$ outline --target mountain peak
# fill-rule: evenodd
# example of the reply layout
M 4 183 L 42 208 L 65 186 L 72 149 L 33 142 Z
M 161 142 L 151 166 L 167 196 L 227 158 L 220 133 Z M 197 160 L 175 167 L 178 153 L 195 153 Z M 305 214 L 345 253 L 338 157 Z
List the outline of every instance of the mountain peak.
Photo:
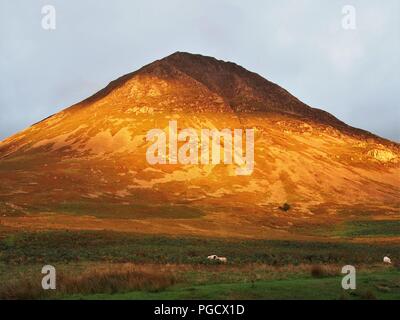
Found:
M 156 61 L 139 70 L 137 74 L 151 74 L 157 77 L 175 79 L 183 76 L 192 80 L 204 86 L 212 93 L 217 95 L 235 112 L 273 112 L 284 113 L 302 117 L 309 118 L 315 121 L 340 127 L 347 128 L 345 124 L 330 114 L 322 110 L 312 108 L 299 100 L 287 91 L 278 85 L 264 78 L 258 74 L 250 71 L 235 63 L 227 61 L 219 60 L 213 57 L 178 51 L 162 59 Z
M 338 129 L 357 134 L 369 134 L 364 131 L 350 127 L 327 112 L 306 105 L 283 88 L 259 75 L 231 62 L 222 61 L 213 57 L 178 51 L 172 54 L 145 66 L 138 70 L 121 77 L 113 81 L 106 87 L 87 99 L 67 110 L 75 110 L 84 107 L 103 106 L 109 104 L 123 108 L 130 108 L 135 105 L 145 105 L 159 112 L 209 112 L 260 113 L 282 113 L 290 116 L 303 118 L 319 123 L 332 126 Z
M 204 68 L 207 68 L 207 72 L 214 72 L 219 73 L 225 69 L 229 70 L 230 72 L 239 71 L 247 73 L 249 75 L 254 73 L 248 71 L 244 68 L 234 63 L 229 61 L 219 60 L 214 57 L 198 54 L 186 52 L 177 51 L 172 54 L 162 59 L 155 61 L 155 63 L 167 63 L 174 66 L 179 68 L 183 71 L 188 68 L 198 68 L 203 69 L 203 73 L 205 72 Z
M 158 67 L 163 67 L 165 68 L 172 67 L 191 76 L 196 73 L 209 73 L 211 76 L 216 77 L 224 71 L 229 72 L 235 72 L 235 69 L 242 71 L 248 72 L 247 70 L 239 66 L 234 63 L 216 59 L 214 57 L 197 54 L 186 52 L 177 51 L 172 54 L 165 57 L 159 60 L 153 62 L 137 71 L 140 73 L 146 72 L 150 70 L 153 70 Z
M 211 59 L 216 59 L 210 56 L 207 56 L 199 54 L 192 53 L 183 51 L 176 51 L 170 55 L 163 58 L 162 60 L 175 57 L 186 59 L 206 58 Z
M 182 60 L 191 61 L 203 61 L 207 60 L 212 61 L 218 62 L 216 61 L 222 62 L 224 61 L 218 60 L 217 59 L 211 56 L 207 56 L 205 55 L 187 52 L 181 51 L 177 51 L 165 57 L 158 61 L 166 61 L 170 62 Z

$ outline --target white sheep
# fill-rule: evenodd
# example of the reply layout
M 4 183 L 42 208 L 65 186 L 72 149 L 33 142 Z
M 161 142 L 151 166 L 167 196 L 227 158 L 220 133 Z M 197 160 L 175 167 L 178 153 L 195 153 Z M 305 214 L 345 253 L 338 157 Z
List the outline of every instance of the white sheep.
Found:
M 227 263 L 227 258 L 225 257 L 218 257 L 218 260 L 223 263 Z
M 218 260 L 218 261 L 223 263 L 227 263 L 227 258 L 225 257 L 220 257 L 216 255 L 211 255 L 206 258 L 209 260 Z
M 392 263 L 390 258 L 386 256 L 383 258 L 383 262 L 387 264 L 391 264 Z

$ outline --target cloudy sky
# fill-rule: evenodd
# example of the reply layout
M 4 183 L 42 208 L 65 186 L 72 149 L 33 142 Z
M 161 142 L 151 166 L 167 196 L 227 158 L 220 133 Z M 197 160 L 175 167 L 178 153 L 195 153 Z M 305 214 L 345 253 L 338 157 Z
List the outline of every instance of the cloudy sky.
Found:
M 143 1 L 121 0 L 112 1 L 98 0 L 0 0 L 0 140 L 46 117 L 91 95 L 108 84 L 111 80 L 176 51 L 199 53 L 235 62 L 282 86 L 307 104 L 326 110 L 351 125 L 363 128 L 390 139 L 400 141 L 400 0 L 262 0 L 258 1 L 226 0 L 195 0 Z M 56 11 L 56 30 L 42 29 L 43 5 L 53 5 Z M 356 30 L 344 29 L 342 25 L 344 5 L 352 5 L 356 10 Z

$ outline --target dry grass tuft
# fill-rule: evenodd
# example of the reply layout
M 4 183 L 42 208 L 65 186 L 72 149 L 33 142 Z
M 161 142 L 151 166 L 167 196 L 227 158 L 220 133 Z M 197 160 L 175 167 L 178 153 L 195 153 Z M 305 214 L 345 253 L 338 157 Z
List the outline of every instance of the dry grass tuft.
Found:
M 41 288 L 41 277 L 31 277 L 27 279 L 19 279 L 8 282 L 0 287 L 0 300 L 20 300 L 43 299 L 55 297 L 62 297 L 63 295 L 78 294 L 112 293 L 139 290 L 155 292 L 161 291 L 176 283 L 175 277 L 169 272 L 161 267 L 151 266 L 137 266 L 130 264 L 119 265 L 117 270 L 111 266 L 96 268 L 92 268 L 78 275 L 61 273 L 57 275 L 57 289 L 46 291 Z
M 312 265 L 311 268 L 310 272 L 312 277 L 316 278 L 320 278 L 338 275 L 339 273 L 339 271 L 337 267 L 333 267 L 328 265 Z

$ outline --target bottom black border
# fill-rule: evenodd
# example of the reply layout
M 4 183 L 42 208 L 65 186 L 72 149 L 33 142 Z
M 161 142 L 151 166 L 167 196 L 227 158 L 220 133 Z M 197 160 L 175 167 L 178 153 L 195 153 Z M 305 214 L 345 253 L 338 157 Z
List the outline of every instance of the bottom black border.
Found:
M 382 316 L 382 312 L 389 315 L 391 310 L 396 314 L 400 305 L 399 301 L 260 301 L 210 301 L 206 300 L 186 301 L 136 301 L 0 301 L 0 311 L 3 316 L 6 311 L 9 315 L 16 316 L 22 315 L 31 317 L 37 315 L 43 318 L 74 317 L 79 316 L 90 316 L 115 317 L 121 315 L 125 319 L 228 319 L 265 319 L 293 315 L 319 319 L 327 317 L 340 318 L 352 316 L 359 316 L 366 312 Z M 163 307 L 163 314 L 156 314 L 161 309 L 155 309 Z M 183 308 L 187 308 L 186 316 L 183 316 Z M 175 314 L 171 314 L 167 312 L 174 310 Z

